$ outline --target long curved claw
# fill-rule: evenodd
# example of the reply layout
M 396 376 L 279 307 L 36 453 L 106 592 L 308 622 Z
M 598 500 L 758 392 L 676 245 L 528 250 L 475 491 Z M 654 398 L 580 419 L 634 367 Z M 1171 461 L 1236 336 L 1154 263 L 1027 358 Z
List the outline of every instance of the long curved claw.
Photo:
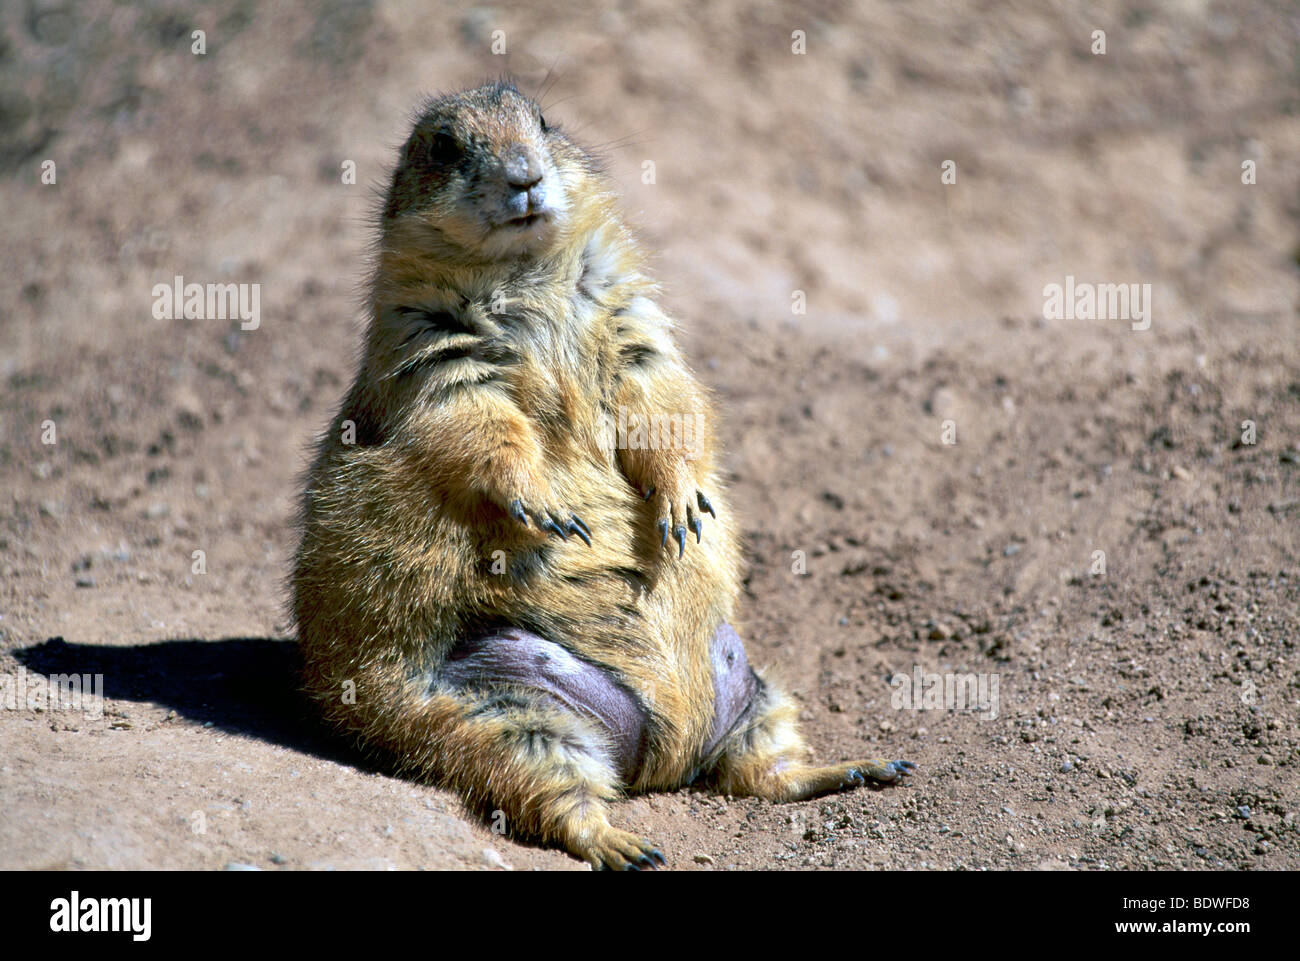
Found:
M 666 547 L 668 542 L 669 530 L 669 524 L 667 520 L 661 520 L 658 525 L 658 527 L 661 533 L 661 546 Z
M 710 502 L 703 492 L 697 490 L 697 500 L 700 510 L 709 513 L 716 521 L 717 515 L 715 510 Z
M 679 525 L 674 530 L 674 536 L 679 546 L 679 559 L 683 556 L 686 544 L 686 530 L 684 526 Z
M 568 536 L 564 529 L 552 518 L 548 516 L 539 522 L 540 529 L 560 537 L 562 539 L 567 541 Z
M 585 542 L 588 547 L 592 547 L 592 542 L 588 531 L 585 529 L 585 525 L 575 516 L 566 526 L 567 531 L 576 535 Z
M 525 526 L 528 526 L 528 519 L 522 503 L 519 499 L 514 499 L 509 506 L 509 512 L 511 516 Z

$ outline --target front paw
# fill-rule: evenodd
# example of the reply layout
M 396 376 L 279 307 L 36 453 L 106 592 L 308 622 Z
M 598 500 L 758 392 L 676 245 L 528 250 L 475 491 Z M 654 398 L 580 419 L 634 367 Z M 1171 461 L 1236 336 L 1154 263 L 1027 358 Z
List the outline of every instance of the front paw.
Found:
M 553 537 L 558 537 L 567 541 L 570 535 L 574 535 L 581 539 L 589 548 L 592 543 L 590 529 L 580 516 L 571 510 L 554 505 L 546 505 L 533 498 L 516 497 L 511 499 L 506 506 L 510 516 L 524 527 L 528 527 L 531 518 L 533 526 L 539 531 Z
M 696 487 L 693 478 L 688 477 L 661 485 L 652 485 L 642 494 L 654 507 L 655 527 L 658 533 L 661 547 L 671 552 L 670 537 L 675 545 L 678 559 L 683 556 L 688 542 L 688 531 L 694 533 L 696 543 L 701 543 L 703 528 L 702 516 L 706 513 L 717 519 L 716 511 L 705 493 Z

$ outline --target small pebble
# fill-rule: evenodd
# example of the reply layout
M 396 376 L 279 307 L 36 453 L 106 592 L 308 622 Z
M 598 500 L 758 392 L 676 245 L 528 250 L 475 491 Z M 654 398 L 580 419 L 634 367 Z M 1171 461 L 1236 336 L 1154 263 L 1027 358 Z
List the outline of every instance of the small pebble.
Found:
M 484 861 L 490 866 L 502 870 L 512 871 L 513 867 L 505 861 L 500 853 L 493 848 L 485 848 L 482 853 Z

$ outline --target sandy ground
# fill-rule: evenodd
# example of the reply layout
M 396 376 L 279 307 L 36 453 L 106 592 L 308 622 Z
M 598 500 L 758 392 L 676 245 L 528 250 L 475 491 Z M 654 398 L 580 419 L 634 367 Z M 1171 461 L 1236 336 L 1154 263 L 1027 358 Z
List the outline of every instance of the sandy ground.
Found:
M 339 402 L 358 346 L 372 199 L 419 94 L 510 72 L 582 141 L 601 147 L 650 250 L 694 367 L 716 393 L 749 563 L 742 626 L 753 662 L 774 667 L 797 692 L 818 759 L 887 754 L 919 765 L 909 785 L 782 807 L 688 790 L 621 801 L 615 821 L 659 842 L 677 868 L 1185 869 L 1298 867 L 1300 786 L 1300 266 L 1300 11 L 1283 2 L 929 4 L 824 0 L 803 9 L 736 3 L 538 3 L 523 9 L 442 3 L 204 4 L 32 3 L 0 12 L 0 160 L 6 227 L 0 242 L 0 673 L 35 686 L 53 673 L 103 674 L 105 712 L 0 709 L 0 868 L 584 868 L 563 853 L 517 844 L 466 817 L 453 794 L 388 776 L 316 729 L 296 694 L 284 582 L 294 541 L 289 519 L 309 441 Z M 188 281 L 260 283 L 261 323 L 154 318 L 152 286 L 180 274 Z M 1044 285 L 1079 282 L 1151 284 L 1151 324 L 1046 317 Z M 894 708 L 889 678 L 917 671 L 997 679 L 998 713 Z M 206 54 L 192 53 L 191 30 L 205 30 Z

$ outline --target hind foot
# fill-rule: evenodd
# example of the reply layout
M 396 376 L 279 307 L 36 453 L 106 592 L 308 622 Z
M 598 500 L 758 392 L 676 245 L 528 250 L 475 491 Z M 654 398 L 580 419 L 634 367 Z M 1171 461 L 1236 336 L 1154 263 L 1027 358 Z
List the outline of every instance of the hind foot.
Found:
M 846 774 L 848 781 L 844 787 L 857 787 L 869 781 L 882 784 L 891 783 L 914 772 L 916 767 L 913 763 L 903 760 L 888 761 L 881 759 L 870 759 L 849 764 Z
M 665 857 L 654 845 L 628 832 L 604 825 L 597 829 L 594 837 L 589 840 L 574 840 L 569 843 L 569 849 L 574 855 L 587 861 L 596 870 L 638 871 L 643 870 L 654 870 L 667 865 Z

